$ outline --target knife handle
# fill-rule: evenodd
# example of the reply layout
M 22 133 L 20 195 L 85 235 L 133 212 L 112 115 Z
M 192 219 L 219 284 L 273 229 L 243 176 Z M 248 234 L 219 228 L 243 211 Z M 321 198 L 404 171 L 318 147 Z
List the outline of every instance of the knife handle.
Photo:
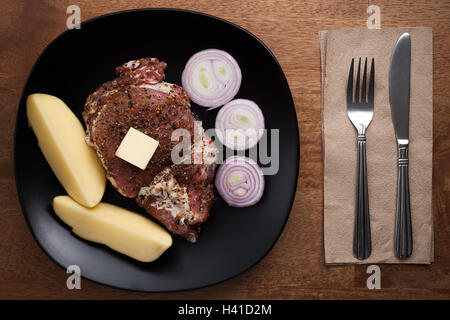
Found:
M 356 258 L 360 260 L 368 258 L 371 253 L 371 235 L 370 226 L 369 203 L 368 191 L 367 174 L 366 149 L 366 136 L 363 134 L 359 134 L 357 142 L 358 144 L 358 160 L 357 183 L 356 195 L 355 216 L 354 230 L 353 249 L 353 253 Z
M 404 259 L 410 257 L 413 249 L 412 230 L 410 207 L 409 180 L 408 167 L 409 169 L 408 150 L 408 145 L 400 145 L 398 148 L 398 177 L 397 198 L 396 213 L 395 236 L 395 254 L 400 259 Z

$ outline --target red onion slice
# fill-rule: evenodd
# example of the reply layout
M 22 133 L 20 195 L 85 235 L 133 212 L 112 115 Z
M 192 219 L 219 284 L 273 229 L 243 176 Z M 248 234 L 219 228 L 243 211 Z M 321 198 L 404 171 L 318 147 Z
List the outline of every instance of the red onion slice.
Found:
M 233 150 L 243 150 L 251 148 L 257 144 L 263 133 L 265 126 L 263 113 L 256 103 L 247 99 L 237 99 L 231 101 L 221 108 L 216 118 L 215 126 L 217 135 L 222 144 Z
M 234 156 L 226 159 L 219 168 L 216 175 L 215 185 L 220 195 L 230 206 L 239 207 L 245 207 L 252 206 L 260 200 L 263 194 L 265 185 L 263 172 L 254 160 L 243 156 Z
M 231 55 L 224 51 L 216 49 L 207 49 L 194 54 L 188 61 L 182 74 L 182 85 L 191 100 L 197 104 L 206 107 L 215 108 L 223 105 L 232 100 L 239 90 L 242 78 L 241 71 L 236 61 Z

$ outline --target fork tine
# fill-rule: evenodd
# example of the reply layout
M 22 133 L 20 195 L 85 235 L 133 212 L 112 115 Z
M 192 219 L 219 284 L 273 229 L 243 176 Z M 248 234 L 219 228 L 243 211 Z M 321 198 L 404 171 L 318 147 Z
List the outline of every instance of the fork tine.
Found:
M 354 59 L 352 59 L 348 78 L 347 91 L 347 102 L 348 104 L 353 102 L 353 84 L 354 66 Z
M 369 87 L 368 98 L 368 102 L 373 105 L 374 101 L 374 87 L 375 71 L 374 67 L 375 65 L 374 58 L 372 58 L 371 69 L 370 74 Z
M 359 103 L 360 87 L 360 74 L 361 62 L 361 58 L 359 58 L 359 61 L 357 75 L 356 81 L 355 94 L 355 103 Z
M 366 103 L 366 99 L 367 83 L 367 56 L 365 59 L 364 68 L 362 84 L 361 93 L 361 101 L 362 103 Z

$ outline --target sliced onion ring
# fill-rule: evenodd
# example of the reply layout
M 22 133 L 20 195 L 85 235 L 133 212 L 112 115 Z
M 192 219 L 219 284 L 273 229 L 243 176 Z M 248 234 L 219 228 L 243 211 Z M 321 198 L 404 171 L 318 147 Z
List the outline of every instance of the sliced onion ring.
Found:
M 262 136 L 265 125 L 263 113 L 256 103 L 247 99 L 237 99 L 231 101 L 221 108 L 216 118 L 215 126 L 217 136 L 222 144 L 233 150 L 243 150 L 251 148 L 256 145 Z
M 239 207 L 245 207 L 252 206 L 260 200 L 263 194 L 265 185 L 263 172 L 256 162 L 248 157 L 240 156 L 234 156 L 226 159 L 219 168 L 216 175 L 215 185 L 220 195 L 230 206 Z
M 239 90 L 241 84 L 242 76 L 240 68 L 236 61 L 231 55 L 224 51 L 216 49 L 207 49 L 194 54 L 188 61 L 182 74 L 182 85 L 191 100 L 201 106 L 213 108 L 219 107 L 232 100 Z

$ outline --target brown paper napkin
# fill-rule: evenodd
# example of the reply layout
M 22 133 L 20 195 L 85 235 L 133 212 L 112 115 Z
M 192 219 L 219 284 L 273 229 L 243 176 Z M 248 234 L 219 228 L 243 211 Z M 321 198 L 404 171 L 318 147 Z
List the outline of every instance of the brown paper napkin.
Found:
M 404 263 L 429 264 L 433 262 L 432 176 L 432 119 L 433 115 L 432 92 L 432 28 L 396 28 L 379 30 L 357 29 L 331 29 L 327 32 L 319 32 L 321 53 L 323 94 L 322 107 L 322 114 L 324 157 L 324 231 L 325 263 L 330 264 L 355 263 Z M 410 32 L 412 45 L 411 70 L 410 124 L 409 174 L 414 247 L 412 256 L 405 260 L 396 259 L 394 252 L 394 231 L 397 181 L 397 149 L 389 102 L 388 76 L 391 55 L 398 38 L 404 32 Z M 367 152 L 368 180 L 372 244 L 372 254 L 367 260 L 360 261 L 353 257 L 352 252 L 357 161 L 357 135 L 355 129 L 347 117 L 346 104 L 346 89 L 348 73 L 352 57 L 375 57 L 375 92 L 374 115 L 367 132 Z

